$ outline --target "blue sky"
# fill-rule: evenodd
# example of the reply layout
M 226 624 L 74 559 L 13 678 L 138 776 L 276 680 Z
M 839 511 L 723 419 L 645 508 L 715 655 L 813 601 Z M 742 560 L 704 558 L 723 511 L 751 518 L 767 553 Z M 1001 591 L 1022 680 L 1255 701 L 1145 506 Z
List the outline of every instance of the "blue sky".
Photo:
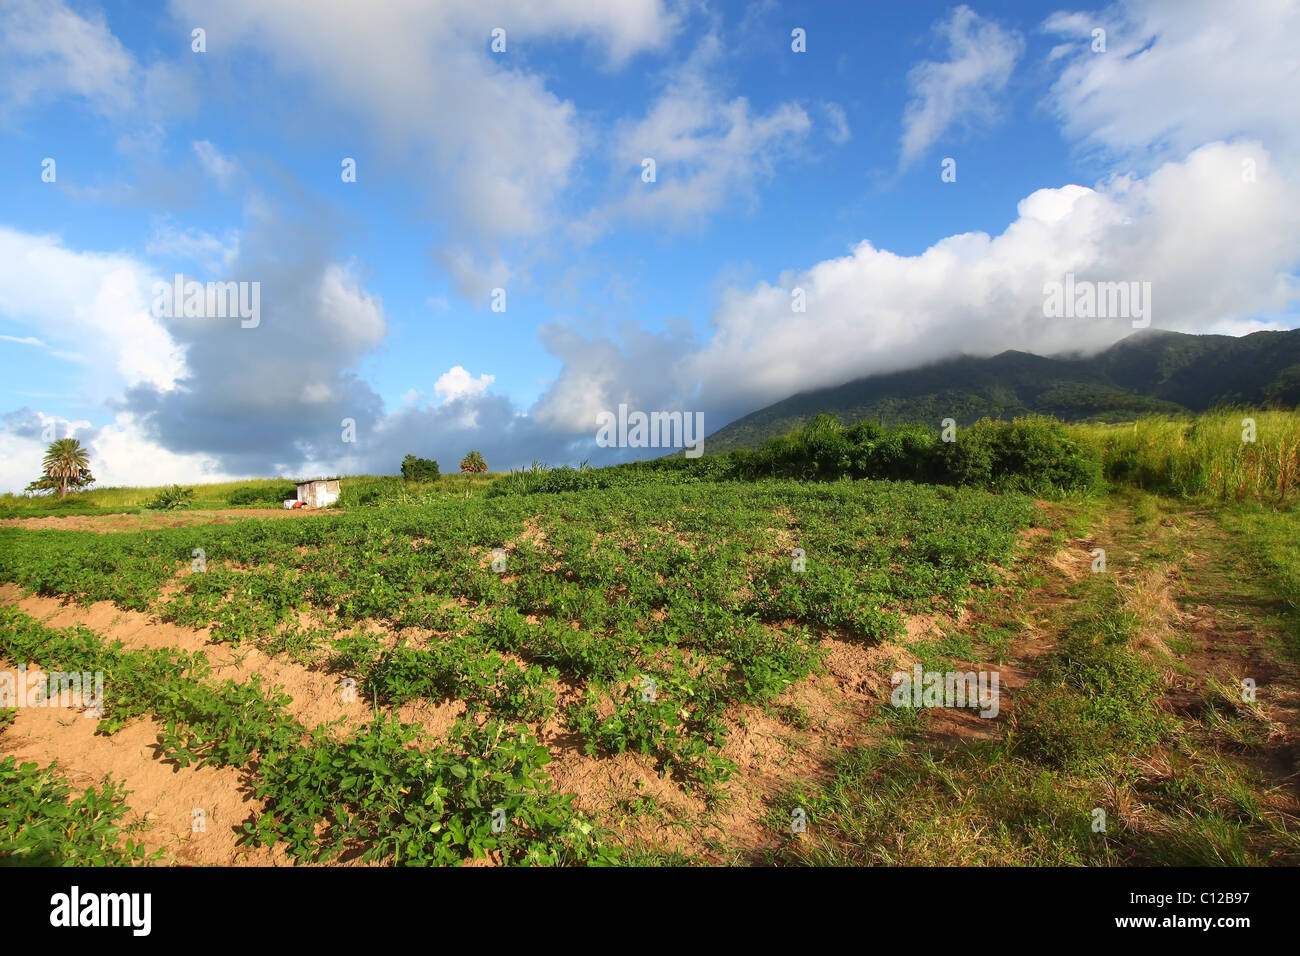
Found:
M 1152 281 L 1155 327 L 1235 333 L 1296 326 L 1298 120 L 1283 104 L 1300 100 L 1300 13 L 1292 0 L 1251 0 L 1226 15 L 1218 3 L 1139 0 L 1087 9 L 1031 3 L 700 3 L 669 0 L 405 3 L 17 3 L 0 11 L 0 247 L 1 491 L 32 479 L 49 427 L 87 442 L 102 483 L 150 484 L 311 470 L 392 472 L 408 450 L 453 465 L 472 446 L 497 467 L 635 455 L 595 448 L 595 415 L 622 402 L 643 410 L 703 410 L 708 430 L 798 390 L 965 353 L 1102 348 L 1133 330 L 1123 321 L 1064 322 L 1042 316 L 1043 283 L 1070 271 L 1102 281 Z M 224 319 L 176 320 L 151 314 L 151 285 L 179 272 L 194 280 L 260 282 L 264 318 L 255 329 Z M 357 182 L 341 181 L 343 158 L 356 159 Z M 791 312 L 793 288 L 806 290 L 807 311 Z M 656 159 L 656 181 L 642 182 L 644 157 Z M 491 50 L 492 29 L 505 29 L 506 51 Z M 491 310 L 492 289 L 505 289 L 506 311 Z M 955 159 L 956 181 L 940 179 L 943 159 Z M 356 441 L 342 440 L 342 419 L 356 421 Z M 806 51 L 792 50 L 793 29 L 806 31 Z M 205 51 L 192 50 L 194 27 L 205 30 Z M 54 182 L 41 179 L 46 157 L 56 160 Z

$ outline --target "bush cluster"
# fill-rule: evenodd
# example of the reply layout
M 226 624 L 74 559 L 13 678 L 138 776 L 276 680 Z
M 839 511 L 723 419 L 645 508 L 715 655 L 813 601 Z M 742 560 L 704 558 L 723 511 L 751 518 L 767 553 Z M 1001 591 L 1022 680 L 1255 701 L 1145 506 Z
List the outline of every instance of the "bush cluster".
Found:
M 596 469 L 534 468 L 502 478 L 488 492 L 492 495 L 572 491 L 653 483 L 681 484 L 702 481 L 753 480 L 769 478 L 823 481 L 845 478 L 910 481 L 1047 495 L 1098 489 L 1102 482 L 1100 459 L 1092 445 L 1078 442 L 1061 422 L 1043 416 L 1003 421 L 985 419 L 959 431 L 953 441 L 944 441 L 942 431 L 919 423 L 888 428 L 872 421 L 844 427 L 831 415 L 820 415 L 808 426 L 765 442 L 760 448 L 695 459 L 675 457 Z
M 401 464 L 401 475 L 404 480 L 415 482 L 425 482 L 434 481 L 439 478 L 439 466 L 437 461 L 420 458 L 409 453 L 404 458 Z

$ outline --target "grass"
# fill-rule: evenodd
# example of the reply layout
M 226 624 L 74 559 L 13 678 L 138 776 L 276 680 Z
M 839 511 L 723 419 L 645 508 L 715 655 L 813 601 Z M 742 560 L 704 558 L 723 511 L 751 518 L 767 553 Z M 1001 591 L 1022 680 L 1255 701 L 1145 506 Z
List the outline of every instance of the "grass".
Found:
M 878 740 L 844 755 L 826 784 L 794 788 L 773 805 L 771 826 L 783 826 L 795 806 L 804 808 L 809 821 L 806 835 L 790 837 L 768 860 L 781 865 L 1244 865 L 1300 862 L 1300 832 L 1264 800 L 1269 787 L 1253 767 L 1235 756 L 1267 739 L 1267 719 L 1242 704 L 1236 690 L 1212 679 L 1203 683 L 1203 706 L 1196 717 L 1177 717 L 1162 706 L 1164 653 L 1150 637 L 1161 603 L 1151 590 L 1091 574 L 1074 586 L 1074 601 L 1059 612 L 1060 639 L 1035 680 L 1016 697 L 1008 732 L 995 739 L 942 747 L 929 739 L 926 719 L 910 710 L 905 720 L 885 709 L 877 722 Z M 1098 811 L 1104 814 L 1105 830 L 1097 829 Z
M 758 451 L 692 460 L 675 458 L 597 469 L 551 469 L 540 463 L 509 474 L 445 474 L 432 482 L 407 482 L 398 476 L 348 475 L 342 483 L 341 506 L 418 505 L 450 498 L 577 490 L 647 483 L 689 483 L 771 475 L 822 478 L 848 473 L 858 477 L 911 478 L 1002 488 L 1027 483 L 1034 490 L 1091 486 L 1095 458 L 1111 481 L 1184 498 L 1285 503 L 1294 497 L 1300 480 L 1300 412 L 1243 409 L 1208 413 L 1193 419 L 1152 415 L 1124 425 L 1081 424 L 1063 425 L 1044 418 L 982 423 L 964 430 L 955 443 L 946 446 L 925 428 L 884 430 L 867 423 L 854 430 L 826 424 L 820 431 L 812 426 L 767 443 Z M 48 496 L 0 495 L 0 517 L 131 512 L 146 508 L 164 487 L 105 487 L 74 493 L 62 500 Z M 195 485 L 194 511 L 231 508 L 231 496 L 241 491 L 283 489 L 286 479 L 251 479 Z M 1246 441 L 1245 418 L 1254 422 L 1254 441 Z M 275 507 L 275 500 L 251 506 Z
M 0 517 L 33 517 L 51 515 L 82 515 L 136 513 L 147 509 L 169 486 L 150 487 L 107 487 L 72 493 L 62 499 L 48 495 L 0 495 Z M 450 474 L 431 482 L 405 482 L 400 476 L 350 475 L 342 480 L 340 505 L 345 507 L 378 504 L 419 504 L 442 498 L 471 496 L 481 492 L 499 476 Z M 250 489 L 267 493 L 277 490 L 287 492 L 285 497 L 295 497 L 286 479 L 270 478 L 183 486 L 194 489 L 195 496 L 186 509 L 195 511 L 279 507 L 281 500 L 273 498 L 245 504 L 231 504 L 231 496 Z
M 0 495 L 0 512 L 7 516 L 41 512 L 64 513 L 128 512 L 144 508 L 148 502 L 158 496 L 167 486 L 151 487 L 107 487 L 72 493 L 62 500 L 49 496 Z M 283 479 L 250 479 L 245 481 L 191 485 L 197 493 L 192 507 L 199 510 L 226 507 L 230 494 L 242 488 L 273 488 L 286 484 Z
M 1300 612 L 1300 506 L 1293 505 L 1284 509 L 1272 509 L 1257 503 L 1243 503 L 1223 509 L 1219 515 L 1222 525 L 1228 530 L 1240 536 L 1254 554 L 1264 573 L 1268 575 L 1291 610 Z
M 1216 411 L 1193 418 L 1147 417 L 1126 425 L 1070 425 L 1069 431 L 1098 450 L 1107 478 L 1147 490 L 1186 498 L 1228 501 L 1258 500 L 1283 503 L 1295 497 L 1300 480 L 1300 412 L 1244 409 Z
M 1278 655 L 1294 663 L 1300 663 L 1300 509 L 1295 506 L 1271 508 L 1251 501 L 1224 506 L 1214 511 L 1214 519 L 1225 534 L 1226 541 L 1222 549 L 1243 571 L 1232 587 L 1235 597 L 1261 607 L 1269 615 L 1269 622 L 1277 637 L 1269 642 Z
M 997 748 L 980 745 L 954 752 L 928 748 L 922 740 L 895 732 L 876 745 L 855 750 L 840 763 L 831 782 L 814 790 L 796 791 L 785 798 L 771 825 L 783 826 L 796 806 L 807 811 L 808 833 L 791 841 L 769 861 L 782 865 L 849 866 L 882 865 L 1000 866 L 1013 865 L 1072 865 L 1110 861 L 1106 842 L 1095 840 L 1090 830 L 1093 795 L 1059 772 L 1038 770 Z
M 427 504 L 448 499 L 467 499 L 483 494 L 487 488 L 503 476 L 492 474 L 466 474 L 454 473 L 439 476 L 437 480 L 424 482 L 407 481 L 398 476 L 355 476 L 345 478 L 341 484 L 340 504 L 343 508 L 370 506 Z

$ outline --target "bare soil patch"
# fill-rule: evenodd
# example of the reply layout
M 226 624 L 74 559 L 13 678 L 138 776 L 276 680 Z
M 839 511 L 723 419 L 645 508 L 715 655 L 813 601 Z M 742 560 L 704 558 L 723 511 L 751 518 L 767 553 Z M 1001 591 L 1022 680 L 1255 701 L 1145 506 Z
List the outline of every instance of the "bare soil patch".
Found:
M 19 708 L 15 719 L 0 737 L 0 755 L 45 765 L 55 758 L 72 791 L 79 792 L 109 776 L 130 791 L 125 800 L 131 812 L 123 824 L 146 824 L 128 835 L 148 851 L 163 850 L 162 863 L 185 865 L 288 865 L 292 862 L 282 849 L 241 844 L 242 824 L 262 808 L 252 798 L 235 768 L 185 767 L 158 758 L 159 725 L 148 719 L 136 720 L 112 736 L 95 735 L 99 720 L 85 717 L 81 711 L 61 707 Z M 202 829 L 196 829 L 197 811 L 201 812 Z
M 340 513 L 336 510 L 324 509 L 249 508 L 212 511 L 157 512 L 132 514 L 76 515 L 0 519 L 0 527 L 17 527 L 31 530 L 88 531 L 99 533 L 121 533 L 208 524 L 224 524 L 244 520 L 272 520 L 319 516 Z

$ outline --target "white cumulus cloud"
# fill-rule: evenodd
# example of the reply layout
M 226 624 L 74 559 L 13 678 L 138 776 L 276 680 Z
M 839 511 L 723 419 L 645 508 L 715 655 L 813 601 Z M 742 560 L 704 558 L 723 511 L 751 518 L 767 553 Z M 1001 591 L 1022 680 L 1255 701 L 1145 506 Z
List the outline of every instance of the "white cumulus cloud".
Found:
M 488 374 L 482 374 L 475 378 L 464 367 L 456 365 L 440 376 L 434 384 L 434 393 L 444 401 L 453 401 L 461 398 L 478 396 L 484 393 L 495 380 L 495 376 Z
M 35 235 L 0 226 L 0 316 L 57 348 L 93 353 L 98 358 L 82 384 L 89 397 L 102 399 L 119 393 L 122 388 L 144 383 L 163 389 L 170 388 L 186 369 L 184 353 L 163 321 L 150 313 L 153 276 L 147 266 L 125 255 L 69 250 L 56 235 Z

